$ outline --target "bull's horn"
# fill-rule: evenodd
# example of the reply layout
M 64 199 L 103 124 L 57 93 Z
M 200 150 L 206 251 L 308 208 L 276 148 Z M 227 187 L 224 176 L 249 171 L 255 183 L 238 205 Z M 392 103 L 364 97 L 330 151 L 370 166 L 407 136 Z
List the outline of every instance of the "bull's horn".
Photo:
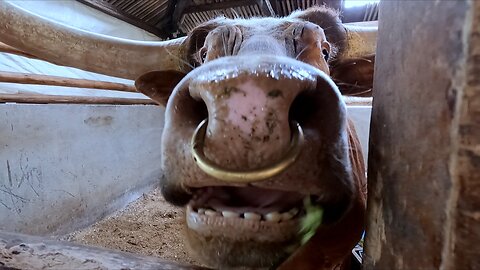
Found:
M 344 60 L 348 59 L 359 58 L 375 54 L 376 47 L 376 43 L 378 28 L 378 21 L 374 21 L 370 22 L 348 23 L 343 24 L 345 28 L 346 32 L 346 48 L 339 57 L 340 60 Z
M 5 1 L 0 1 L 0 41 L 20 50 L 53 63 L 99 73 L 129 79 L 134 79 L 151 70 L 170 70 L 185 71 L 184 58 L 184 38 L 161 42 L 145 42 L 117 38 L 85 31 L 54 22 L 34 14 Z

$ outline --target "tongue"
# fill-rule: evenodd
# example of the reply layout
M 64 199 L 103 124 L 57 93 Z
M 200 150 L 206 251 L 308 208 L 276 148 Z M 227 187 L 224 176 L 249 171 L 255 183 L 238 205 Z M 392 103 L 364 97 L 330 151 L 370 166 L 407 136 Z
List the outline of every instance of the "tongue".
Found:
M 241 188 L 235 187 L 209 187 L 200 189 L 197 193 L 198 197 L 195 204 L 198 207 L 210 207 L 218 211 L 228 210 L 240 213 L 249 212 L 255 212 L 260 214 L 264 214 L 275 211 L 286 211 L 301 204 L 304 196 L 298 193 L 264 189 L 253 187 L 245 187 Z

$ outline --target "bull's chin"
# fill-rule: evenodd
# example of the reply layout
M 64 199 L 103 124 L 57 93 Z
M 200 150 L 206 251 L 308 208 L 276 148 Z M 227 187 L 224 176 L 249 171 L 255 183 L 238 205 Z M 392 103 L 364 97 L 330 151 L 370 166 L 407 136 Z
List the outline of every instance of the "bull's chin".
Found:
M 186 213 L 187 234 L 190 247 L 199 258 L 210 266 L 221 269 L 240 266 L 247 267 L 270 267 L 275 265 L 282 261 L 294 250 L 298 247 L 298 238 L 299 218 L 293 218 L 287 221 L 281 221 L 277 222 L 262 220 L 251 220 L 240 217 L 225 217 L 218 213 L 213 216 L 209 216 L 204 213 L 200 213 L 188 205 Z
M 242 266 L 253 267 L 270 267 L 279 263 L 298 247 L 300 222 L 305 212 L 303 208 L 303 195 L 293 192 L 274 191 L 250 187 L 243 188 L 227 187 L 210 187 L 199 189 L 187 206 L 186 221 L 189 243 L 192 249 L 202 261 L 213 267 L 224 269 L 230 267 Z
M 287 258 L 291 254 L 292 246 L 297 246 L 295 238 L 288 241 L 269 241 L 259 242 L 251 240 L 237 240 L 231 237 L 227 236 L 208 237 L 192 229 L 187 228 L 187 234 L 189 246 L 197 257 L 207 265 L 216 269 L 226 269 L 240 267 L 256 268 L 271 267 L 279 264 Z

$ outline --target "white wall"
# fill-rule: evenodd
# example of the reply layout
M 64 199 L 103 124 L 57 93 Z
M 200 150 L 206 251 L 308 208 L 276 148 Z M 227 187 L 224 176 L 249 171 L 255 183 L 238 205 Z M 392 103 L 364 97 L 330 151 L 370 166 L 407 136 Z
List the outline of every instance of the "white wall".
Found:
M 160 176 L 160 141 L 163 128 L 164 108 L 156 106 L 62 105 L 36 105 L 4 104 L 0 107 L 0 230 L 41 235 L 55 233 L 64 233 L 96 221 L 108 213 L 119 208 L 140 195 L 142 191 L 158 183 Z
M 367 162 L 369 143 L 369 134 L 370 128 L 371 112 L 372 106 L 347 106 L 348 114 L 350 118 L 353 122 L 355 126 L 356 131 L 359 138 L 363 153 L 365 164 L 367 167 Z

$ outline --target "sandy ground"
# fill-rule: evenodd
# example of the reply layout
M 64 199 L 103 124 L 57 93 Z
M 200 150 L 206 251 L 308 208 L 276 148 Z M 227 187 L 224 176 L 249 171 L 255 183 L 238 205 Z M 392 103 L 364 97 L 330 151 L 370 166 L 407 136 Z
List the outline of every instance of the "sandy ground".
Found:
M 158 188 L 129 204 L 125 209 L 118 212 L 113 215 L 86 228 L 67 235 L 64 239 L 77 243 L 113 249 L 145 255 L 159 257 L 170 261 L 198 265 L 202 265 L 189 255 L 184 239 L 184 210 L 167 203 L 162 196 Z

